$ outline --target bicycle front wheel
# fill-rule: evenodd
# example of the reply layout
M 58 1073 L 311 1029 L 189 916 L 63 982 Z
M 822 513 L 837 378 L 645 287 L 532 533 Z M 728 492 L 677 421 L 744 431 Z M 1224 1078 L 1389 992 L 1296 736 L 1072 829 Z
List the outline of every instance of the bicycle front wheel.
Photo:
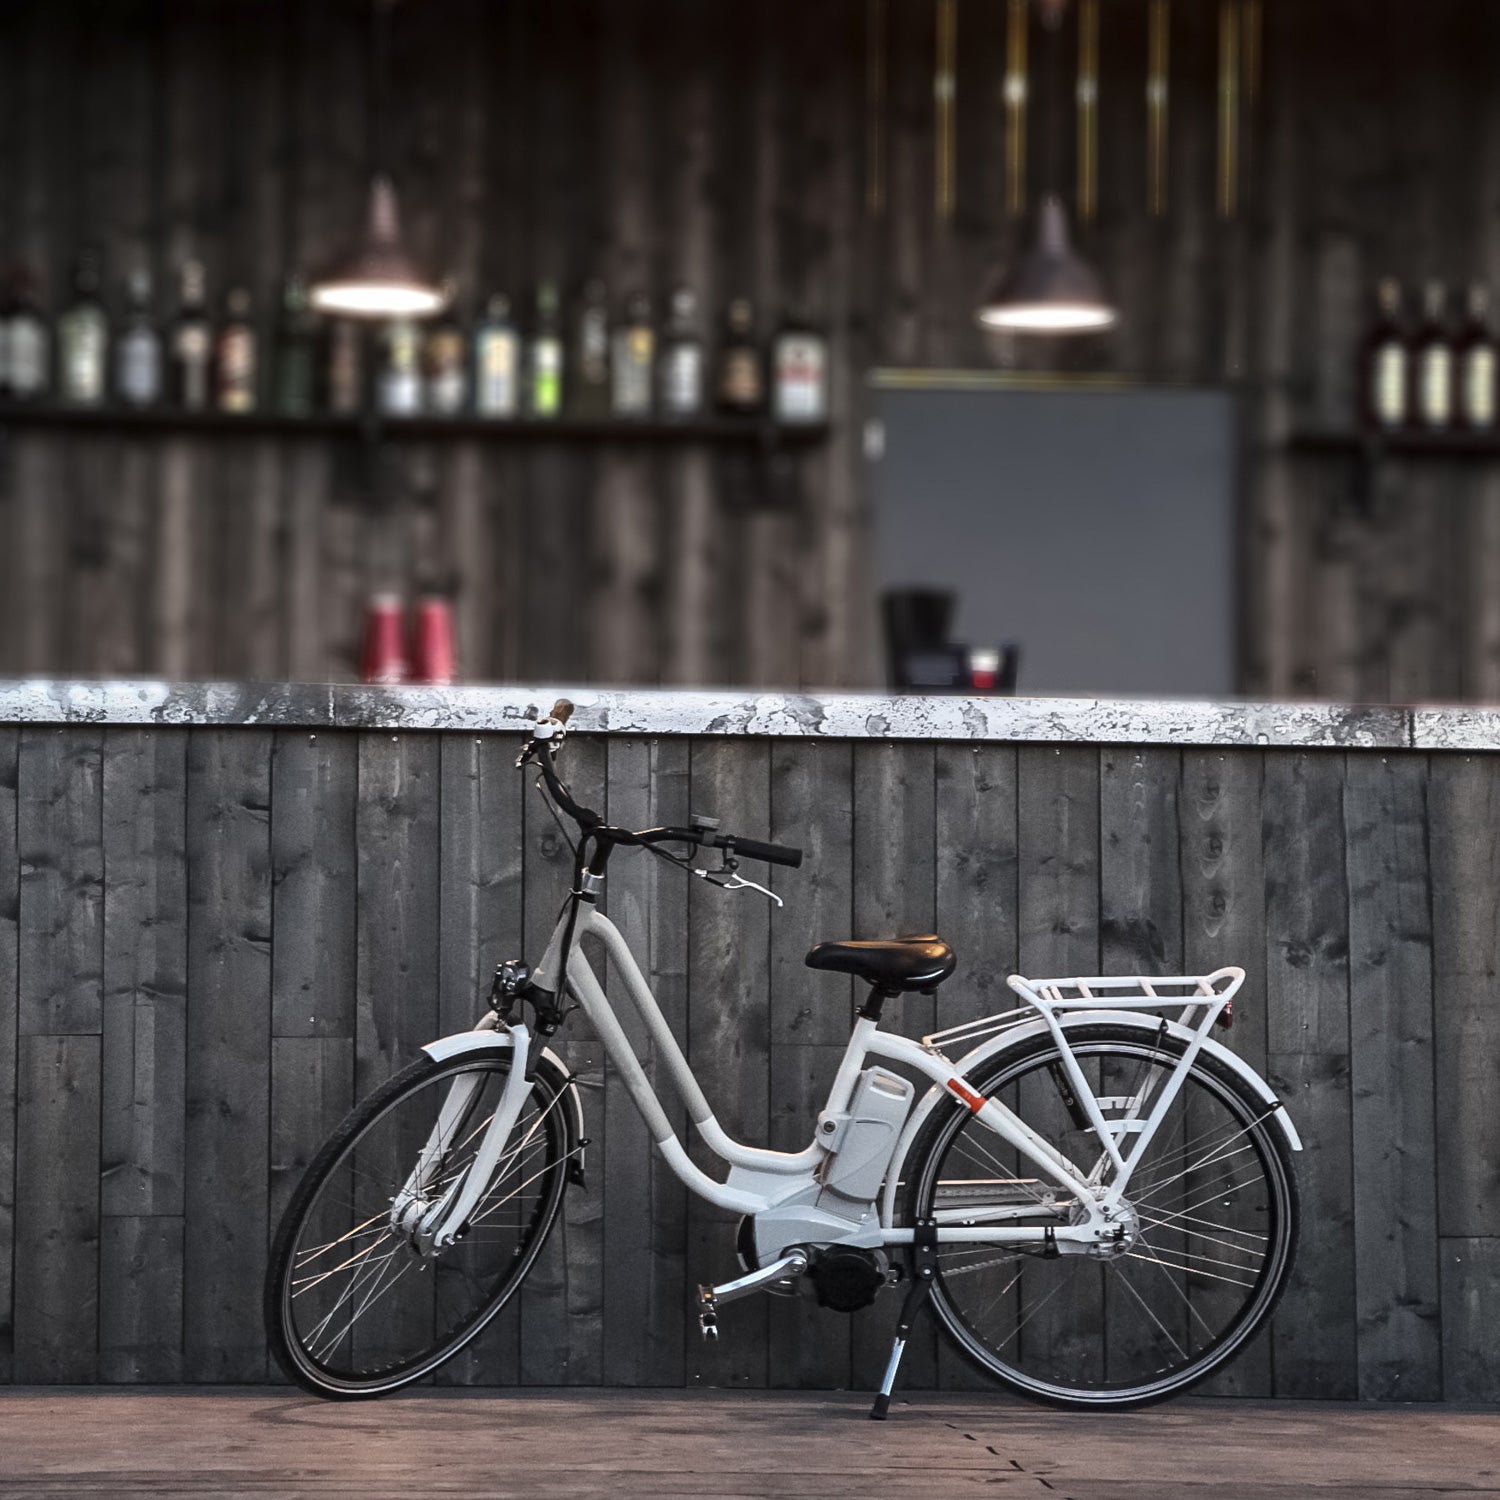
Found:
M 1268 1317 L 1287 1280 L 1298 1235 L 1298 1202 L 1289 1149 L 1267 1106 L 1230 1070 L 1201 1053 L 1131 1176 L 1126 1192 L 1128 1233 L 1107 1255 L 1053 1254 L 986 1243 L 940 1244 L 932 1302 L 939 1321 L 967 1356 L 987 1372 L 1023 1395 L 1058 1405 L 1099 1409 L 1142 1405 L 1180 1393 L 1231 1360 Z M 1060 1227 L 1078 1219 L 1078 1206 L 965 1107 L 937 1112 L 914 1144 L 905 1201 L 908 1224 L 934 1215 L 951 1224 L 995 1222 L 997 1208 L 1022 1225 Z M 1045 1035 L 969 1075 L 970 1087 L 1007 1105 L 1087 1175 L 1107 1182 L 1100 1144 L 1068 1088 L 1057 1045 Z M 1180 1042 L 1125 1028 L 1097 1025 L 1070 1029 L 1069 1039 L 1107 1122 L 1144 1115 L 1183 1053 Z M 1128 1153 L 1137 1137 L 1122 1125 L 1121 1150 Z
M 426 1258 L 391 1224 L 392 1203 L 409 1183 L 447 1100 L 462 1104 L 460 1116 L 445 1127 L 446 1150 L 426 1175 L 424 1198 L 433 1203 L 474 1161 L 511 1069 L 506 1055 L 435 1062 L 423 1057 L 390 1079 L 350 1114 L 315 1158 L 288 1205 L 272 1247 L 265 1291 L 266 1325 L 272 1350 L 291 1380 L 315 1394 L 341 1400 L 379 1395 L 420 1380 L 478 1336 L 521 1284 L 557 1219 L 565 1187 L 569 1149 L 562 1080 L 541 1068 L 487 1188 L 456 1245 Z

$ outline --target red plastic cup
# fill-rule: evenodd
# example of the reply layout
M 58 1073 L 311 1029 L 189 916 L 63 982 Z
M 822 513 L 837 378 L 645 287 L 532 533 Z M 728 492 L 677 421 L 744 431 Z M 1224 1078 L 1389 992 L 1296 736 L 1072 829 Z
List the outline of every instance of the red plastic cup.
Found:
M 451 684 L 455 675 L 455 649 L 451 606 L 447 600 L 439 597 L 425 597 L 418 601 L 414 612 L 411 649 L 411 682 L 439 685 Z
M 968 654 L 970 690 L 979 693 L 993 693 L 996 689 L 1002 657 L 999 651 L 986 648 L 972 648 Z
M 409 668 L 402 628 L 402 602 L 396 594 L 381 594 L 372 597 L 366 607 L 360 671 L 361 681 L 368 684 L 398 684 L 407 680 Z

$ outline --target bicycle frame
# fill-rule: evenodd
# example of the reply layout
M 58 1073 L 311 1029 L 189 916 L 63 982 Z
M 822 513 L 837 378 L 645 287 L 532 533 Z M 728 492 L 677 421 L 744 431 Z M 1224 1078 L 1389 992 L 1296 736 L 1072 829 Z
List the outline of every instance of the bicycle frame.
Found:
M 688 1188 L 717 1207 L 758 1216 L 819 1186 L 818 1171 L 829 1152 L 815 1140 L 799 1152 L 787 1153 L 745 1146 L 731 1138 L 718 1122 L 621 933 L 590 899 L 575 894 L 566 905 L 532 981 L 551 993 L 562 989 L 558 968 L 571 919 L 574 926 L 565 983 L 598 1032 L 607 1053 L 663 1157 Z M 868 1058 L 881 1058 L 903 1065 L 952 1095 L 1074 1201 L 1085 1215 L 1080 1223 L 1052 1226 L 1005 1225 L 1004 1218 L 1036 1217 L 1036 1204 L 939 1211 L 935 1233 L 938 1241 L 1008 1244 L 1046 1243 L 1083 1248 L 1117 1236 L 1111 1214 L 1125 1191 L 1133 1163 L 1140 1158 L 1185 1077 L 1196 1049 L 1178 1061 L 1127 1155 L 1123 1155 L 1046 999 L 1028 994 L 1058 1037 L 1071 1083 L 1101 1142 L 1101 1157 L 1087 1175 L 1000 1101 L 979 1096 L 929 1038 L 923 1043 L 879 1030 L 876 1021 L 858 1018 L 829 1093 L 828 1108 L 842 1108 Z M 696 1166 L 673 1128 L 582 947 L 583 938 L 594 938 L 621 979 L 702 1141 L 731 1170 L 722 1184 Z M 912 1244 L 915 1231 L 892 1223 L 891 1195 L 886 1193 L 876 1244 Z M 1199 1039 L 1228 1002 L 1227 993 L 1195 997 L 1204 1008 Z M 1100 1180 L 1109 1165 L 1116 1169 L 1108 1188 Z

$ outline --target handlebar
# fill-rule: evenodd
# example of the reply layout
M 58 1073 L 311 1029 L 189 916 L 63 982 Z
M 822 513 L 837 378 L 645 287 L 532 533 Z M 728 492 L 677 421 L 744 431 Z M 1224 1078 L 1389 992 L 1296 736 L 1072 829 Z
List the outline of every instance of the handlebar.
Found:
M 772 864 L 787 866 L 793 868 L 800 867 L 803 856 L 803 850 L 790 846 L 784 846 L 731 835 L 713 838 L 714 846 L 724 848 L 735 855 Z
M 801 867 L 803 853 L 801 849 L 717 832 L 707 828 L 658 828 L 639 833 L 607 828 L 601 815 L 576 803 L 558 776 L 552 761 L 558 747 L 549 742 L 560 739 L 576 707 L 571 701 L 559 698 L 548 716 L 538 719 L 531 738 L 517 762 L 518 766 L 533 762 L 539 765 L 548 791 L 556 804 L 585 830 L 616 843 L 651 844 L 662 842 L 682 842 L 698 847 L 705 845 L 724 850 L 729 855 L 792 868 Z

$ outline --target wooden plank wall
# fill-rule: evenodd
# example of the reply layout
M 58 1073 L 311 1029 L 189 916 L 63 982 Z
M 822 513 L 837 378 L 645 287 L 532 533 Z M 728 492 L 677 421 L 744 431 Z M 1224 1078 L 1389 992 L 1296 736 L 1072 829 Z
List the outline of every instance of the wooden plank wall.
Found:
M 961 954 L 938 999 L 906 1002 L 897 1023 L 915 1033 L 1004 1007 L 1008 971 L 1202 971 L 1232 961 L 1250 972 L 1228 1039 L 1283 1091 L 1308 1148 L 1298 1163 L 1306 1218 L 1301 1257 L 1276 1326 L 1214 1383 L 1221 1394 L 1413 1400 L 1495 1400 L 1500 1392 L 1493 1328 L 1500 1231 L 1497 1124 L 1500 757 L 1473 754 L 606 737 L 571 743 L 573 785 L 612 818 L 645 826 L 699 811 L 807 849 L 803 870 L 773 872 L 785 911 L 620 857 L 607 906 L 634 946 L 726 1125 L 784 1150 L 800 1144 L 832 1075 L 851 1015 L 851 982 L 801 965 L 815 940 L 936 928 Z M 25 1381 L 258 1381 L 268 1378 L 258 1307 L 267 1236 L 310 1154 L 346 1109 L 430 1036 L 469 1024 L 499 958 L 540 950 L 568 875 L 568 854 L 550 817 L 513 769 L 514 737 L 491 734 L 38 726 L 0 729 L 0 1376 Z M 691 1326 L 689 1289 L 733 1266 L 733 1222 L 688 1197 L 656 1156 L 594 1038 L 575 1019 L 561 1042 L 585 1089 L 590 1175 L 515 1307 L 442 1378 L 462 1383 L 868 1387 L 881 1370 L 891 1307 L 851 1318 L 767 1299 L 732 1308 L 719 1345 L 702 1345 Z M 976 1378 L 927 1332 L 912 1345 L 912 1382 L 960 1387 Z
M 879 680 L 861 425 L 870 366 L 1114 369 L 1151 381 L 1231 383 L 1244 391 L 1247 456 L 1242 545 L 1242 686 L 1251 694 L 1360 700 L 1493 699 L 1500 691 L 1500 479 L 1490 463 L 1412 459 L 1364 480 L 1350 459 L 1291 454 L 1283 441 L 1297 423 L 1346 424 L 1352 417 L 1351 354 L 1375 277 L 1500 280 L 1500 106 L 1490 82 L 1500 50 L 1500 12 L 1486 0 L 1264 0 L 1259 87 L 1244 79 L 1237 213 L 1215 212 L 1219 4 L 1172 4 L 1167 204 L 1158 218 L 1146 209 L 1145 0 L 1109 0 L 1100 13 L 1099 214 L 1077 233 L 1122 307 L 1118 333 L 1068 344 L 982 338 L 970 313 L 985 268 L 1030 232 L 1005 212 L 1004 6 L 958 0 L 953 216 L 935 209 L 935 0 L 768 0 L 733 8 L 686 0 L 428 1 L 395 7 L 396 88 L 387 123 L 413 246 L 462 281 L 465 313 L 492 287 L 526 301 L 538 279 L 605 276 L 617 293 L 689 279 L 712 310 L 747 289 L 769 319 L 801 307 L 832 334 L 834 427 L 831 443 L 771 475 L 744 454 L 700 447 L 399 442 L 373 467 L 354 445 L 328 439 L 69 435 L 14 428 L 0 453 L 0 672 L 339 679 L 353 674 L 361 601 L 374 588 L 444 587 L 455 594 L 462 671 L 471 678 L 838 686 Z M 268 320 L 283 267 L 318 268 L 360 218 L 368 118 L 362 0 L 17 0 L 0 8 L 0 262 L 30 265 L 57 305 L 79 243 L 103 246 L 114 292 L 131 264 L 151 265 L 165 313 L 183 257 L 204 258 L 217 299 L 230 279 L 248 279 Z M 1048 184 L 1044 38 L 1033 29 L 1027 202 Z M 1057 134 L 1058 178 L 1071 189 L 1075 126 L 1065 99 Z M 1061 38 L 1065 81 L 1076 56 L 1071 17 Z

